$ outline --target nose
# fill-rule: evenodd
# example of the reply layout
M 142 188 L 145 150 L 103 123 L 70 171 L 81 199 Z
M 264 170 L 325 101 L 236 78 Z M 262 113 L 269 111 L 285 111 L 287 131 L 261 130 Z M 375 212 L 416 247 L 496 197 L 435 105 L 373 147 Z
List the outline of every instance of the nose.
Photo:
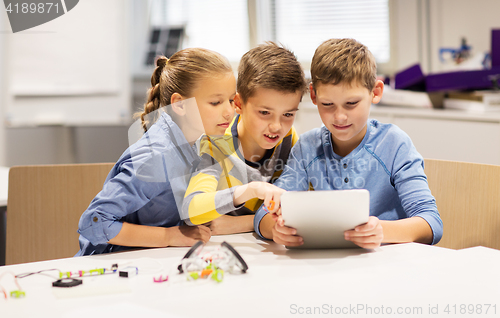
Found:
M 280 118 L 276 119 L 275 119 L 270 123 L 269 128 L 270 132 L 278 132 L 281 128 L 281 123 L 279 119 Z
M 337 109 L 334 113 L 334 121 L 338 123 L 342 123 L 346 121 L 347 121 L 347 113 L 341 108 L 343 107 L 337 107 Z
M 230 101 L 226 102 L 228 103 L 224 103 L 224 106 L 222 115 L 225 119 L 229 120 L 230 119 L 234 116 L 234 109 Z

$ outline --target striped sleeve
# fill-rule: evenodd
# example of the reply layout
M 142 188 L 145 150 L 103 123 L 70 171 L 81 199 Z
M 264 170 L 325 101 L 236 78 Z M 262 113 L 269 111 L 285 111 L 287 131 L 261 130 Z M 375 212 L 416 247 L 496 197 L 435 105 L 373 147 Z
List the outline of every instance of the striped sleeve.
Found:
M 220 216 L 240 208 L 233 205 L 233 195 L 234 187 L 243 184 L 240 180 L 232 176 L 229 172 L 232 166 L 230 156 L 224 155 L 226 154 L 208 140 L 202 141 L 201 152 L 201 160 L 196 171 L 192 176 L 185 194 L 182 209 L 182 219 L 189 225 L 197 225 L 206 223 L 215 219 Z

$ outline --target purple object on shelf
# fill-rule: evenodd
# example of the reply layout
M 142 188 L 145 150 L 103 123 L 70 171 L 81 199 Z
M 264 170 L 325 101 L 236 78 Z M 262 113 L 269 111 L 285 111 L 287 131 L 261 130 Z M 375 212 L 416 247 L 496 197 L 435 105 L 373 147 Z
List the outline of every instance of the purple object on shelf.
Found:
M 492 31 L 491 44 L 491 56 L 492 68 L 496 67 L 500 67 L 500 29 L 493 29 Z
M 420 85 L 425 84 L 425 77 L 421 69 L 420 64 L 416 64 L 412 66 L 399 72 L 395 76 L 395 89 L 405 89 L 416 85 Z
M 428 92 L 437 91 L 460 90 L 468 90 L 489 89 L 493 88 L 493 76 L 497 76 L 500 75 L 500 67 L 496 67 L 488 70 L 460 71 L 432 74 L 427 75 L 426 80 L 426 87 Z

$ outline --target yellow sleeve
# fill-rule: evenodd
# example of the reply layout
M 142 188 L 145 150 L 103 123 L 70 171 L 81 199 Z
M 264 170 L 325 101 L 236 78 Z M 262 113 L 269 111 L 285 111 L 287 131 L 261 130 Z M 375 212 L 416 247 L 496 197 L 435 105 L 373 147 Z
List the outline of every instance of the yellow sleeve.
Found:
M 188 225 L 197 225 L 209 222 L 220 216 L 236 209 L 233 203 L 233 191 L 232 187 L 237 186 L 243 183 L 229 174 L 232 164 L 228 155 L 215 144 L 209 141 L 205 141 L 205 144 L 201 144 L 201 161 L 196 171 L 191 178 L 190 182 L 186 191 L 182 207 L 182 218 Z
M 185 197 L 185 201 L 187 201 L 188 207 L 188 217 L 191 223 L 194 225 L 202 224 L 210 221 L 220 216 L 217 212 L 215 206 L 215 196 L 218 183 L 218 179 L 211 175 L 201 172 L 191 178 L 190 182 L 186 191 Z

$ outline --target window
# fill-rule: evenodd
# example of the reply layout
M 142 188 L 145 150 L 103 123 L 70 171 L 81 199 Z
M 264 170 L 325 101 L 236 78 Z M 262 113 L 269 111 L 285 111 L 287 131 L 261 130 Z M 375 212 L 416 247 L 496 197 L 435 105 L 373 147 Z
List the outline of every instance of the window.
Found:
M 261 41 L 272 40 L 282 43 L 294 51 L 300 61 L 310 63 L 315 50 L 323 41 L 332 38 L 353 38 L 366 45 L 374 55 L 378 63 L 387 63 L 390 59 L 389 8 L 388 0 L 257 0 L 257 19 L 259 19 L 257 30 Z
M 250 49 L 249 36 L 247 4 L 246 0 L 150 0 L 150 25 L 152 28 L 173 27 L 184 26 L 185 30 L 183 41 L 182 48 L 191 47 L 202 47 L 213 50 L 222 54 L 230 60 L 237 63 L 243 54 Z
M 182 43 L 182 47 L 204 47 L 221 53 L 236 65 L 244 53 L 254 46 L 268 40 L 280 42 L 292 50 L 307 70 L 316 48 L 326 39 L 348 37 L 356 39 L 367 46 L 374 55 L 380 66 L 391 61 L 389 18 L 389 9 L 391 0 L 209 0 L 149 0 L 149 27 L 162 29 L 182 27 L 184 31 Z

